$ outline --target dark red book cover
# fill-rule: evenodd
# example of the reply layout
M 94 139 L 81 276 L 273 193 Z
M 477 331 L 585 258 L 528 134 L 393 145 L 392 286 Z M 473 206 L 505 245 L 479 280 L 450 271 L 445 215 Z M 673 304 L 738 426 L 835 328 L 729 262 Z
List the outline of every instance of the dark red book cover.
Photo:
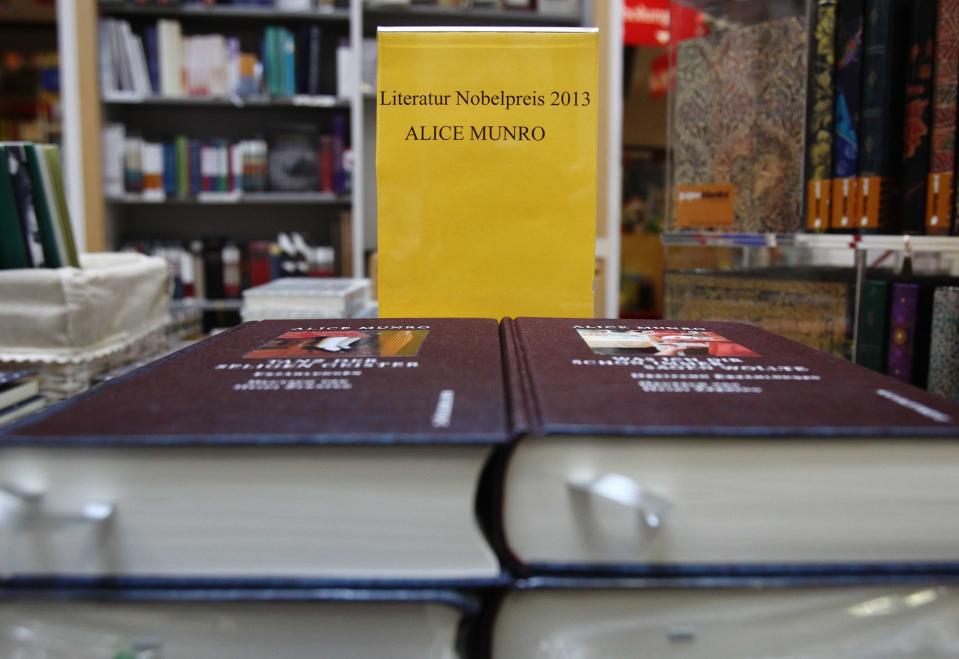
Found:
M 514 335 L 516 352 L 509 369 L 524 379 L 524 387 L 510 388 L 513 407 L 522 407 L 534 434 L 594 434 L 650 436 L 818 437 L 828 436 L 903 437 L 936 436 L 959 437 L 959 406 L 912 386 L 746 324 L 725 322 L 692 322 L 519 318 L 507 330 Z
M 270 256 L 270 249 L 271 243 L 267 241 L 252 241 L 249 246 L 249 280 L 250 286 L 257 286 L 268 283 L 272 280 Z
M 270 321 L 245 323 L 0 431 L 0 444 L 111 445 L 408 444 L 487 444 L 504 442 L 509 438 L 498 325 L 487 319 L 360 320 Z

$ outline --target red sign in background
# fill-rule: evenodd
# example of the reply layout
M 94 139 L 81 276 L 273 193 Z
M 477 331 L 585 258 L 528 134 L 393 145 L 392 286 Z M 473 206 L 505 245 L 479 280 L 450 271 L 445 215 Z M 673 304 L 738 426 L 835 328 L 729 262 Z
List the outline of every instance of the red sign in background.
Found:
M 671 39 L 677 41 L 703 35 L 707 32 L 703 14 L 673 0 L 624 0 L 624 43 L 628 45 L 658 47 L 668 46 Z

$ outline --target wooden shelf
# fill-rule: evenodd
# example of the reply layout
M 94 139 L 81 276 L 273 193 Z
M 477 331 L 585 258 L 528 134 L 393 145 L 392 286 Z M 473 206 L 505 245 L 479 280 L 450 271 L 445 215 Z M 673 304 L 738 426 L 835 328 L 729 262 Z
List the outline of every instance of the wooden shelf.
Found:
M 871 250 L 952 253 L 959 253 L 959 237 L 947 236 L 903 235 L 899 234 L 883 235 L 826 234 L 806 233 L 785 234 L 763 233 L 730 233 L 703 231 L 671 232 L 662 234 L 663 245 L 670 246 L 738 247 L 760 247 L 765 248 L 788 247 L 804 247 L 812 249 L 835 250 Z
M 554 16 L 540 14 L 532 11 L 473 8 L 464 9 L 449 7 L 414 6 L 389 6 L 364 8 L 364 21 L 368 26 L 385 25 L 441 25 L 445 24 L 491 26 L 532 26 L 555 27 L 578 27 L 582 24 L 579 16 Z

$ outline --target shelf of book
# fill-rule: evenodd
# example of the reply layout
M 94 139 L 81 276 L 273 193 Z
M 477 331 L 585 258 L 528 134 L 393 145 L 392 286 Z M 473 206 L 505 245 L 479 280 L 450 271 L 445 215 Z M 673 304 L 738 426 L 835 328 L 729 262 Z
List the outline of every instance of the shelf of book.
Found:
M 290 192 L 264 192 L 262 193 L 203 193 L 199 196 L 183 197 L 154 197 L 142 195 L 130 194 L 118 196 L 106 197 L 107 202 L 113 204 L 260 204 L 267 205 L 298 205 L 305 204 L 328 205 L 347 205 L 351 203 L 351 197 L 329 193 L 313 192 L 294 193 Z
M 348 10 L 335 8 L 304 11 L 283 10 L 273 7 L 261 7 L 193 5 L 155 5 L 145 6 L 131 5 L 124 2 L 99 2 L 100 15 L 133 18 L 139 17 L 152 18 L 156 17 L 220 19 L 255 20 L 260 21 L 331 21 L 348 22 L 350 14 Z
M 201 96 L 167 96 L 109 95 L 102 98 L 103 104 L 119 106 L 129 105 L 146 106 L 184 106 L 192 109 L 198 107 L 233 108 L 240 109 L 247 107 L 264 108 L 274 107 L 281 108 L 349 108 L 351 99 L 328 95 L 299 95 L 288 97 L 253 97 L 245 98 L 237 96 L 227 97 Z
M 862 251 L 880 250 L 889 251 L 940 253 L 959 253 L 959 237 L 947 236 L 903 235 L 866 235 L 799 233 L 787 234 L 765 233 L 679 232 L 669 232 L 661 234 L 664 246 L 736 247 L 806 247 L 811 249 L 838 250 L 852 249 Z

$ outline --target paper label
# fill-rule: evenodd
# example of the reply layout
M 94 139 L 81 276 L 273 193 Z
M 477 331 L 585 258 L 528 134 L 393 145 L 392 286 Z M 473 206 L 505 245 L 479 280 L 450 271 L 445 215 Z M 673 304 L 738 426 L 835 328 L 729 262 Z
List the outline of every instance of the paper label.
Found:
M 806 226 L 807 230 L 818 232 L 825 231 L 829 228 L 831 201 L 831 179 L 817 179 L 809 182 L 807 188 L 807 211 Z
M 953 178 L 953 172 L 941 172 L 939 173 L 930 173 L 927 188 L 926 219 L 925 225 L 927 234 L 949 234 L 952 216 Z
M 882 177 L 861 177 L 858 184 L 858 219 L 856 223 L 856 228 L 865 229 L 878 229 L 880 225 L 880 214 L 883 182 Z
M 735 217 L 734 209 L 735 189 L 734 184 L 708 184 L 702 185 L 684 184 L 675 186 L 676 222 L 677 227 L 690 228 L 729 227 L 734 225 Z
M 848 230 L 856 227 L 859 216 L 857 191 L 859 180 L 853 176 L 848 178 L 833 179 L 831 189 L 832 195 L 831 214 L 831 228 L 836 229 Z

